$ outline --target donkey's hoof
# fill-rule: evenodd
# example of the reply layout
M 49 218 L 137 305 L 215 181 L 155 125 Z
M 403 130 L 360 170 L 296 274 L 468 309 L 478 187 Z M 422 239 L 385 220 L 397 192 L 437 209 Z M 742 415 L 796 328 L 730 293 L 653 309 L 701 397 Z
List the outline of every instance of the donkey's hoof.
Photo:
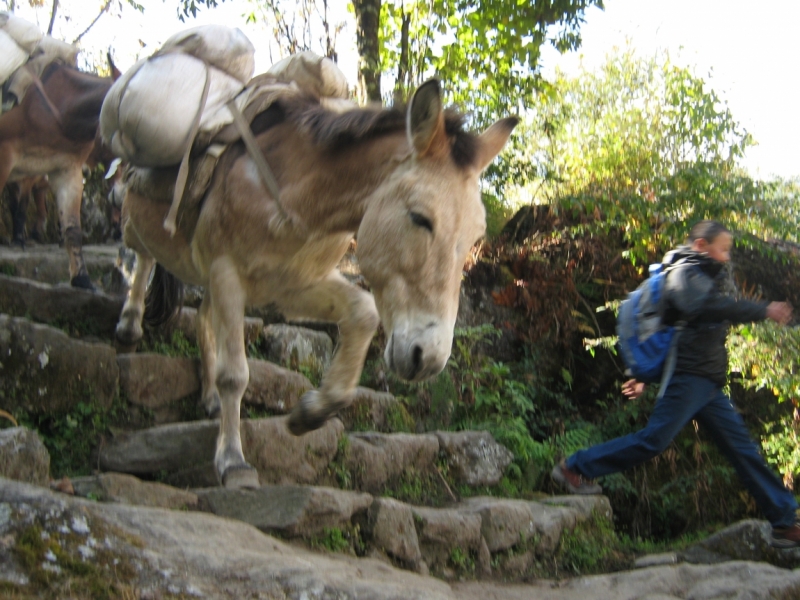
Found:
M 141 336 L 136 338 L 125 331 L 121 331 L 118 329 L 115 333 L 114 342 L 114 346 L 117 353 L 120 354 L 132 353 L 136 351 L 138 345 L 141 340 Z
M 88 275 L 81 274 L 72 278 L 70 282 L 72 287 L 84 289 L 91 291 L 95 291 L 95 287 L 92 282 Z
M 243 465 L 241 466 L 234 466 L 227 468 L 221 477 L 223 486 L 227 489 L 258 489 L 260 485 L 258 474 L 256 469 L 249 465 Z
M 295 406 L 290 414 L 287 422 L 287 426 L 291 434 L 298 436 L 318 429 L 324 425 L 327 420 L 326 415 L 313 415 L 308 411 L 307 404 L 304 396 L 300 403 Z

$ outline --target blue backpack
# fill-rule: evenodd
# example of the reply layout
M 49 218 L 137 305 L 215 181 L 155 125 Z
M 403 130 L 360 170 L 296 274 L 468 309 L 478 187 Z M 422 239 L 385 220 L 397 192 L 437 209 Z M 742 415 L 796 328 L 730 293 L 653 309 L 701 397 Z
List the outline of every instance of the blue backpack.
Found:
M 649 277 L 622 302 L 617 319 L 617 329 L 618 341 L 623 359 L 627 368 L 627 374 L 639 381 L 650 383 L 661 382 L 658 398 L 662 397 L 675 366 L 677 351 L 677 340 L 685 323 L 681 322 L 673 326 L 666 326 L 663 321 L 666 306 L 665 289 L 665 281 L 670 268 L 658 263 L 649 266 Z

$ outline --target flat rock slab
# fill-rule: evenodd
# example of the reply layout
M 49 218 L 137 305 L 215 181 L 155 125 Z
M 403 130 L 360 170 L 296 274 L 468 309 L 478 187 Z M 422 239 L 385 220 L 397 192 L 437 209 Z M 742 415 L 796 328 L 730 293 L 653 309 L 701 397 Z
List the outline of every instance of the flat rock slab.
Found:
M 68 285 L 52 285 L 15 277 L 0 275 L 0 311 L 11 315 L 29 318 L 39 323 L 69 325 L 81 330 L 90 329 L 87 333 L 112 340 L 123 304 L 123 298 L 72 287 Z
M 315 484 L 325 472 L 336 454 L 344 428 L 341 422 L 335 418 L 329 420 L 321 428 L 298 437 L 291 434 L 286 425 L 287 417 L 274 417 L 274 418 L 243 420 L 241 430 L 245 458 L 258 472 L 261 484 Z
M 179 401 L 191 395 L 199 394 L 201 390 L 201 365 L 199 359 L 184 357 L 173 357 L 151 353 L 126 353 L 117 356 L 120 374 L 120 389 L 131 404 L 151 411 L 157 425 L 178 422 L 182 416 Z M 249 381 L 242 400 L 245 405 L 261 407 L 278 414 L 287 414 L 298 402 L 303 393 L 314 388 L 304 375 L 263 360 L 248 359 Z
M 157 598 L 164 595 L 221 600 L 233 598 L 285 599 L 396 600 L 452 600 L 456 598 L 444 582 L 397 569 L 376 560 L 308 551 L 279 541 L 244 523 L 199 512 L 170 511 L 117 504 L 99 503 L 52 493 L 45 489 L 0 479 L 0 578 L 17 583 L 24 597 L 37 597 L 30 576 L 16 559 L 14 545 L 25 530 L 36 522 L 60 548 L 60 555 L 79 562 L 93 561 L 100 575 L 137 592 L 134 597 Z M 115 574 L 109 566 L 118 561 L 120 568 Z
M 10 479 L 43 486 L 47 486 L 49 482 L 50 455 L 39 437 L 37 432 L 23 427 L 15 427 L 0 430 L 0 476 Z
M 167 475 L 167 480 L 174 485 L 201 487 L 217 484 L 212 464 L 216 446 L 219 424 L 215 419 L 165 425 L 143 430 L 120 433 L 100 450 L 100 465 L 103 470 L 140 475 Z M 331 419 L 320 429 L 300 437 L 292 436 L 286 427 L 286 416 L 263 419 L 242 420 L 241 427 L 242 443 L 246 460 L 257 469 L 262 484 L 308 484 L 316 481 L 335 455 L 343 428 L 339 419 Z
M 85 342 L 71 338 L 61 330 L 49 326 L 32 323 L 26 319 L 0 314 L 0 402 L 5 410 L 12 411 L 19 407 L 33 412 L 54 414 L 70 410 L 80 402 L 93 403 L 102 408 L 109 408 L 117 392 L 119 375 L 115 350 L 107 344 Z
M 398 569 L 376 560 L 308 551 L 279 541 L 242 522 L 197 512 L 173 511 L 125 505 L 92 502 L 0 478 L 0 581 L 13 582 L 22 597 L 37 595 L 26 568 L 18 562 L 14 548 L 23 531 L 35 523 L 54 540 L 69 559 L 99 565 L 97 573 L 137 591 L 140 597 L 158 597 L 164 594 L 224 600 L 229 598 L 379 600 L 674 600 L 762 600 L 766 598 L 795 598 L 800 587 L 800 573 L 761 563 L 737 561 L 715 565 L 692 565 L 662 566 L 598 576 L 520 584 L 472 581 L 449 584 L 439 580 Z M 112 561 L 134 568 L 111 574 Z M 87 558 L 87 549 L 94 551 L 96 556 Z
M 451 561 L 454 551 L 462 552 L 464 556 L 472 556 L 476 558 L 481 573 L 488 574 L 491 570 L 491 560 L 490 553 L 481 534 L 481 519 L 479 515 L 463 513 L 456 508 L 432 508 L 412 506 L 411 510 L 413 515 L 422 556 L 427 566 L 435 572 L 446 573 L 452 568 Z
M 392 434 L 370 433 L 354 433 L 349 435 L 349 445 L 345 459 L 345 464 L 354 476 L 356 488 L 377 494 L 387 482 L 398 477 L 409 468 L 421 473 L 433 468 L 439 452 L 439 445 L 436 437 L 428 434 Z
M 196 317 L 197 313 L 197 309 L 188 306 L 184 306 L 178 316 L 173 326 L 183 334 L 186 339 L 192 343 L 197 343 Z M 245 339 L 245 344 L 248 345 L 255 342 L 260 336 L 264 326 L 263 320 L 256 317 L 245 317 L 244 329 Z
M 458 432 L 436 431 L 435 434 L 439 442 L 440 448 L 446 457 L 451 473 L 458 482 L 474 487 L 496 485 L 500 480 L 505 470 L 513 459 L 513 454 L 501 444 L 497 443 L 491 434 L 486 431 L 462 431 Z
M 57 244 L 29 244 L 24 250 L 18 247 L 10 246 L 0 246 L 0 266 L 6 272 L 12 273 L 16 276 L 49 284 L 69 283 L 69 262 L 66 250 Z M 92 277 L 115 270 L 119 253 L 119 245 L 83 245 L 82 250 L 83 256 L 89 272 Z
M 413 569 L 427 572 L 428 567 L 423 562 L 411 506 L 390 498 L 376 498 L 370 507 L 365 528 L 371 543 L 375 549 L 385 553 Z
M 538 502 L 481 496 L 466 499 L 455 507 L 461 512 L 481 516 L 481 533 L 490 551 L 494 553 L 509 549 L 536 536 L 537 540 L 536 551 L 542 553 L 552 552 L 556 548 L 564 530 L 574 528 L 578 522 L 584 521 L 595 513 L 585 513 L 568 506 L 561 506 Z M 555 497 L 564 501 L 572 496 Z M 602 500 L 595 500 L 602 506 Z
M 218 421 L 206 420 L 186 423 L 165 425 L 144 430 L 118 433 L 109 443 L 100 449 L 100 467 L 104 470 L 139 475 L 151 475 L 163 472 L 179 471 L 187 467 L 212 461 L 219 427 Z
M 735 561 L 712 566 L 686 565 L 652 567 L 633 571 L 563 580 L 559 582 L 543 581 L 530 584 L 508 584 L 485 582 L 455 583 L 452 587 L 453 593 L 461 600 L 708 600 L 763 600 L 773 598 L 796 598 L 800 589 L 800 572 L 785 570 L 762 563 Z
M 288 414 L 299 401 L 302 395 L 307 391 L 313 389 L 313 386 L 307 377 L 300 373 L 280 366 L 268 361 L 253 359 L 248 359 L 249 381 L 242 400 L 245 405 L 262 407 L 274 413 L 281 414 Z
M 391 393 L 381 392 L 364 387 L 357 387 L 351 405 L 339 412 L 339 417 L 343 422 L 347 430 L 368 430 L 388 433 L 392 431 L 391 416 L 393 411 L 397 410 L 398 401 Z
M 611 520 L 613 517 L 613 512 L 608 497 L 601 495 L 559 495 L 539 500 L 542 504 L 560 506 L 565 506 L 574 509 L 584 518 L 590 518 L 594 516 L 602 517 Z
M 264 344 L 268 360 L 288 368 L 297 369 L 301 367 L 309 368 L 314 372 L 320 373 L 329 365 L 333 352 L 333 344 L 331 338 L 326 333 L 294 325 L 280 324 L 273 324 L 264 327 L 263 332 Z
M 743 560 L 765 562 L 781 567 L 793 569 L 800 567 L 800 548 L 782 550 L 770 547 L 771 527 L 767 521 L 751 519 L 736 523 L 714 534 L 685 550 L 678 553 L 680 560 L 699 564 L 712 564 L 736 560 Z
M 474 497 L 463 500 L 458 509 L 465 513 L 478 515 L 481 519 L 481 533 L 487 544 L 489 550 L 493 553 L 509 549 L 521 542 L 527 540 L 535 535 L 536 529 L 528 502 L 489 497 Z
M 196 359 L 183 357 L 172 357 L 151 353 L 130 353 L 117 355 L 117 361 L 119 368 L 119 387 L 127 401 L 136 406 L 147 409 L 152 412 L 156 425 L 177 421 L 180 416 L 179 412 L 170 409 L 172 404 L 190 395 L 200 392 L 199 363 Z
M 96 476 L 73 478 L 71 482 L 76 495 L 106 502 L 114 502 L 141 506 L 156 507 L 171 509 L 192 509 L 197 507 L 198 499 L 196 494 L 160 483 L 143 481 L 131 475 L 119 473 L 104 473 Z
M 255 490 L 229 490 L 222 488 L 196 490 L 202 510 L 248 523 L 267 533 L 277 532 L 290 537 L 307 537 L 323 533 L 326 528 L 345 528 L 350 526 L 353 516 L 368 509 L 373 500 L 371 495 L 323 487 L 305 486 L 280 486 L 268 485 Z

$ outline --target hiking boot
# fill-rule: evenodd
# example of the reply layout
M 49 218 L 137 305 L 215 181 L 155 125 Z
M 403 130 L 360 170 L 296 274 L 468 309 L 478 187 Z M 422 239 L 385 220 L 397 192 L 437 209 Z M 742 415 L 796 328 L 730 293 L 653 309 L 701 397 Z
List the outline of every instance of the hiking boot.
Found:
M 563 487 L 572 494 L 589 495 L 597 495 L 602 494 L 602 489 L 600 485 L 594 482 L 594 480 L 588 479 L 567 467 L 565 461 L 561 461 L 558 465 L 555 466 L 551 473 L 552 478 Z
M 800 546 L 800 518 L 798 518 L 791 526 L 783 528 L 773 528 L 771 538 L 771 546 L 776 548 L 783 549 L 794 548 Z

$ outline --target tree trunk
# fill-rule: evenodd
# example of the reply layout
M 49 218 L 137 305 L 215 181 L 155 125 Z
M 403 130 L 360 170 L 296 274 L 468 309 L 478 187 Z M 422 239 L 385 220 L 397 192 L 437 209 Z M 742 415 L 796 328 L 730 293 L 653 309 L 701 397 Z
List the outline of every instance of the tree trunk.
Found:
M 406 98 L 408 87 L 409 53 L 409 32 L 411 15 L 403 11 L 402 16 L 401 34 L 400 55 L 398 65 L 398 70 L 393 97 L 393 101 L 395 106 L 403 104 Z
M 381 7 L 381 0 L 353 0 L 353 4 L 357 23 L 357 47 L 359 55 L 359 74 L 362 100 L 381 102 L 380 73 L 379 20 Z
M 53 28 L 58 8 L 59 0 L 53 0 L 53 3 L 49 25 L 47 31 L 47 35 L 52 35 Z

